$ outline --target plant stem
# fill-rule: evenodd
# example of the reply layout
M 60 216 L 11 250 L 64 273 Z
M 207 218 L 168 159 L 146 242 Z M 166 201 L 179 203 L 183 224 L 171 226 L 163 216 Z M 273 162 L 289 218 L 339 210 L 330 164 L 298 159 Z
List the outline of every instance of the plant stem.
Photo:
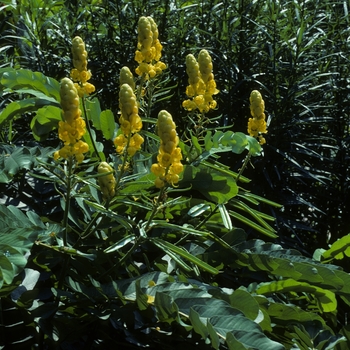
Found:
M 71 195 L 72 185 L 72 178 L 73 158 L 69 156 L 67 163 L 68 170 L 67 175 L 66 187 L 65 206 L 63 221 L 63 245 L 67 247 L 68 237 L 68 221 L 70 206 Z
M 91 142 L 97 157 L 98 157 L 101 162 L 102 160 L 96 146 L 95 140 L 92 134 L 92 130 L 90 125 L 90 121 L 87 112 L 85 103 L 85 99 L 86 98 L 82 97 L 82 105 L 85 118 L 86 124 L 87 129 L 91 140 Z
M 242 166 L 239 171 L 239 172 L 235 180 L 236 182 L 237 184 L 238 182 L 240 177 L 247 166 L 247 165 L 249 162 L 251 157 L 251 153 L 249 152 L 246 157 Z
M 148 220 L 145 227 L 145 231 L 146 233 L 150 225 L 152 220 L 156 214 L 159 208 L 159 205 L 161 201 L 161 197 L 162 199 L 165 191 L 165 187 L 164 187 L 162 188 L 161 188 L 155 204 Z

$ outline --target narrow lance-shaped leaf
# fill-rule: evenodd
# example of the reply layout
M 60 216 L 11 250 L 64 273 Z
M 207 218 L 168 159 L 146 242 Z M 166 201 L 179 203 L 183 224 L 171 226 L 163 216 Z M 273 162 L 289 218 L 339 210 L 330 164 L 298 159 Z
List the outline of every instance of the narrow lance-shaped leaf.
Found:
M 217 269 L 204 262 L 198 258 L 188 252 L 184 249 L 177 246 L 169 242 L 163 240 L 159 238 L 152 238 L 151 241 L 159 246 L 161 246 L 163 250 L 167 253 L 169 251 L 170 251 L 177 254 L 183 258 L 193 263 L 199 267 L 200 268 L 210 273 L 214 274 L 218 274 L 219 272 Z

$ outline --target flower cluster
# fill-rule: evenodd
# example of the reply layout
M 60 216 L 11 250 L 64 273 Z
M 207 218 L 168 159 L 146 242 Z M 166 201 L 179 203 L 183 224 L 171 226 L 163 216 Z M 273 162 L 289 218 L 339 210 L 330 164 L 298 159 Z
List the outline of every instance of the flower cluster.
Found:
M 198 62 L 192 54 L 187 55 L 186 60 L 186 71 L 189 78 L 188 80 L 189 84 L 186 89 L 186 95 L 191 98 L 183 101 L 183 107 L 189 111 L 198 109 L 202 113 L 207 113 L 210 109 L 214 109 L 218 103 L 211 97 L 219 92 L 216 88 L 216 84 L 212 70 L 213 66 L 211 57 L 207 50 L 202 49 L 199 54 L 198 58 Z
M 95 91 L 95 86 L 87 82 L 91 77 L 91 72 L 87 68 L 87 52 L 85 49 L 85 45 L 83 40 L 78 35 L 73 39 L 72 44 L 73 64 L 75 68 L 71 70 L 71 76 L 72 80 L 76 82 L 75 85 L 77 90 L 80 97 L 83 97 L 85 94 L 88 95 Z
M 254 137 L 258 137 L 259 141 L 261 145 L 267 142 L 261 134 L 263 133 L 267 133 L 264 109 L 265 109 L 265 104 L 259 91 L 253 90 L 250 96 L 250 111 L 253 118 L 249 118 L 248 125 L 248 131 L 249 135 Z
M 119 81 L 121 87 L 123 84 L 127 84 L 133 89 L 131 90 L 135 90 L 135 84 L 134 77 L 132 73 L 128 67 L 125 66 L 121 68 L 120 73 Z
M 179 180 L 179 175 L 183 170 L 183 166 L 181 162 L 182 157 L 181 150 L 178 146 L 179 139 L 176 133 L 176 126 L 172 118 L 171 114 L 164 110 L 159 112 L 157 123 L 158 135 L 160 138 L 160 145 L 159 152 L 157 157 L 158 163 L 156 163 L 151 166 L 151 170 L 157 177 L 155 181 L 155 187 L 160 188 L 165 187 L 165 183 L 169 183 L 172 185 L 177 184 Z
M 55 161 L 61 157 L 66 159 L 73 156 L 75 157 L 78 163 L 84 159 L 84 155 L 89 149 L 88 144 L 80 140 L 85 133 L 85 122 L 81 116 L 81 111 L 79 107 L 79 98 L 77 90 L 73 82 L 68 78 L 64 78 L 61 82 L 60 93 L 61 101 L 61 105 L 63 112 L 63 121 L 59 122 L 58 132 L 60 140 L 64 141 L 64 147 L 55 152 L 54 157 Z
M 131 157 L 140 149 L 142 144 L 144 141 L 143 137 L 138 133 L 142 128 L 142 121 L 138 113 L 138 106 L 134 92 L 130 85 L 125 83 L 121 86 L 119 96 L 119 103 L 121 111 L 121 115 L 119 121 L 121 133 L 115 138 L 114 143 L 115 144 L 117 153 L 123 153 L 127 146 L 127 154 Z
M 144 76 L 146 80 L 154 77 L 162 72 L 166 67 L 165 63 L 160 61 L 161 55 L 162 46 L 158 38 L 158 28 L 152 17 L 140 17 L 138 24 L 138 42 L 137 49 L 135 53 L 135 60 L 140 64 L 136 69 L 136 73 L 140 76 Z
M 116 180 L 113 174 L 113 168 L 106 162 L 101 162 L 98 167 L 98 173 L 101 174 L 107 174 L 102 176 L 98 177 L 98 182 L 102 193 L 103 199 L 108 200 L 115 196 L 115 192 Z

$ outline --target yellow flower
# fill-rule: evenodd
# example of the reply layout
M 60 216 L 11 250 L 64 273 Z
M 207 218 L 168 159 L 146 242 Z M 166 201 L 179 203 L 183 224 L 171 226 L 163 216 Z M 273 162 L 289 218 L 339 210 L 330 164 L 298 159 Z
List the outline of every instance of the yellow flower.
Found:
M 127 153 L 131 158 L 137 151 L 141 149 L 141 146 L 144 140 L 138 133 L 142 128 L 142 121 L 138 113 L 138 106 L 135 95 L 132 88 L 129 84 L 125 83 L 120 88 L 119 98 L 119 102 L 121 113 L 119 120 L 120 127 L 121 133 L 115 138 L 114 143 L 116 147 L 116 150 L 119 154 L 124 152 L 126 146 L 128 146 Z
M 198 57 L 198 62 L 192 54 L 187 55 L 186 60 L 186 71 L 188 75 L 188 80 L 189 84 L 186 89 L 186 95 L 193 99 L 190 99 L 183 101 L 182 106 L 189 111 L 192 111 L 197 109 L 202 113 L 207 113 L 210 109 L 214 109 L 216 106 L 216 101 L 214 101 L 212 96 L 220 92 L 216 89 L 216 85 L 212 71 L 213 66 L 211 58 L 207 50 L 201 50 Z
M 119 82 L 120 80 L 120 86 L 122 86 L 123 84 L 127 84 L 133 89 L 131 90 L 135 90 L 135 83 L 134 78 L 132 73 L 128 67 L 125 66 L 121 68 L 120 75 Z
M 112 167 L 106 162 L 101 162 L 98 167 L 98 173 L 101 174 L 106 174 L 106 175 L 98 177 L 98 182 L 104 199 L 107 200 L 112 198 L 115 194 L 116 179 L 115 178 L 113 174 L 114 171 Z
M 155 185 L 158 189 L 164 187 L 166 183 L 173 185 L 177 184 L 179 180 L 179 175 L 183 170 L 183 166 L 181 162 L 182 156 L 180 148 L 178 147 L 179 139 L 176 133 L 176 126 L 170 114 L 167 111 L 163 110 L 159 112 L 157 124 L 158 135 L 160 138 L 160 143 L 159 152 L 157 157 L 158 163 L 153 164 L 151 167 L 151 172 L 155 174 L 157 177 L 155 181 Z
M 59 122 L 58 131 L 59 138 L 64 142 L 64 147 L 54 153 L 54 159 L 57 160 L 61 157 L 66 159 L 70 157 L 74 156 L 77 162 L 81 162 L 84 158 L 83 154 L 89 150 L 88 144 L 80 140 L 85 133 L 85 122 L 81 117 L 81 111 L 79 108 L 79 100 L 78 93 L 72 81 L 68 78 L 64 78 L 61 82 L 60 92 L 63 120 Z
M 78 92 L 79 97 L 83 97 L 86 93 L 88 95 L 95 91 L 95 86 L 87 82 L 91 77 L 91 72 L 87 70 L 87 58 L 88 54 L 85 48 L 85 44 L 81 37 L 77 36 L 72 40 L 72 45 L 73 63 L 74 67 L 71 71 L 71 76 L 72 80 L 76 82 L 76 88 Z
M 161 57 L 162 46 L 158 38 L 158 28 L 152 17 L 147 17 L 143 16 L 139 18 L 138 27 L 138 42 L 137 49 L 135 53 L 135 60 L 140 64 L 136 69 L 136 73 L 140 76 L 142 76 L 146 79 L 152 78 L 161 73 L 166 67 L 164 63 L 159 61 Z
M 248 123 L 248 132 L 250 136 L 259 138 L 259 143 L 262 144 L 266 143 L 265 138 L 261 134 L 267 133 L 264 109 L 265 109 L 265 104 L 263 99 L 259 91 L 253 90 L 250 96 L 250 111 L 253 118 L 249 118 Z

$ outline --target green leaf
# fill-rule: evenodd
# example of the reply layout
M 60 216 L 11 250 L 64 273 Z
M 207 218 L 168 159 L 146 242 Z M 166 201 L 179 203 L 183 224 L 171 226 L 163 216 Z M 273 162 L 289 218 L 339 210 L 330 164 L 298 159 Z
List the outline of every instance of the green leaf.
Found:
M 223 223 L 226 229 L 227 228 L 228 230 L 232 230 L 233 226 L 232 225 L 231 219 L 228 212 L 226 208 L 223 204 L 219 204 L 218 206 L 220 214 L 222 218 Z
M 1 151 L 0 156 L 1 175 L 0 182 L 7 182 L 11 181 L 12 177 L 16 174 L 23 169 L 30 169 L 34 167 L 38 163 L 37 158 L 41 158 L 46 159 L 53 150 L 50 148 L 43 148 L 35 147 L 31 148 L 23 147 L 16 147 L 10 146 L 8 147 L 1 147 L 0 150 Z
M 141 311 L 146 310 L 148 307 L 148 298 L 147 294 L 144 293 L 141 288 L 140 280 L 139 279 L 135 282 L 136 296 L 136 301 L 138 306 Z
M 200 268 L 212 274 L 218 274 L 219 272 L 217 269 L 204 262 L 187 251 L 184 248 L 176 246 L 173 244 L 169 242 L 163 240 L 159 238 L 151 238 L 151 242 L 152 242 L 163 249 L 165 253 L 172 252 L 193 263 L 199 267 Z
M 24 268 L 26 266 L 28 253 L 37 239 L 44 239 L 50 235 L 51 231 L 50 226 L 47 227 L 40 222 L 40 219 L 33 211 L 27 216 L 14 206 L 10 206 L 0 205 L 0 234 L 1 238 L 0 243 L 0 290 L 4 284 L 10 285 L 13 280 Z
M 210 318 L 210 323 L 217 332 L 221 335 L 226 338 L 226 334 L 230 332 L 234 335 L 235 339 L 243 345 L 247 349 L 272 350 L 285 350 L 284 346 L 268 338 L 262 331 L 259 325 L 251 320 L 244 317 L 245 316 L 237 315 L 235 317 L 229 316 L 223 316 L 214 316 Z
M 277 238 L 279 236 L 274 233 L 275 232 L 274 230 L 272 231 L 261 226 L 253 221 L 238 213 L 230 210 L 229 213 L 232 217 L 240 221 L 258 231 L 269 237 L 273 238 Z
M 100 122 L 101 128 L 103 135 L 106 140 L 112 140 L 115 132 L 116 126 L 114 116 L 111 110 L 105 110 L 101 112 L 100 117 Z
M 261 294 L 268 295 L 275 293 L 286 293 L 290 292 L 301 293 L 309 293 L 314 295 L 318 302 L 319 307 L 322 312 L 334 312 L 337 308 L 337 301 L 334 292 L 312 285 L 306 282 L 297 281 L 293 279 L 287 279 L 283 280 L 264 283 L 260 284 L 255 293 Z
M 219 337 L 216 331 L 208 319 L 207 324 L 207 328 L 210 336 L 211 342 L 212 347 L 215 349 L 219 349 L 220 343 Z
M 233 177 L 228 177 L 224 175 L 220 172 L 210 168 L 201 165 L 197 168 L 190 165 L 186 165 L 183 175 L 183 178 L 180 183 L 181 187 L 187 187 L 192 186 L 192 188 L 199 191 L 208 199 L 216 203 L 220 204 L 224 204 L 230 199 L 236 196 L 238 192 L 238 187 L 236 182 Z
M 91 120 L 93 125 L 96 130 L 101 130 L 101 121 L 100 117 L 101 113 L 101 109 L 99 100 L 96 97 L 92 99 L 85 99 L 86 110 L 88 115 Z
M 0 117 L 0 126 L 13 119 L 16 115 L 20 115 L 24 113 L 29 112 L 35 111 L 45 106 L 50 106 L 59 107 L 59 103 L 55 103 L 50 100 L 39 98 L 27 98 L 27 99 L 15 101 L 7 105 L 5 109 L 1 112 Z
M 209 332 L 206 326 L 202 321 L 200 317 L 198 312 L 196 311 L 191 307 L 190 309 L 189 318 L 196 333 L 200 334 L 204 340 L 206 340 L 209 334 Z
M 339 260 L 344 258 L 346 255 L 346 257 L 350 257 L 350 234 L 349 234 L 345 236 L 344 236 L 338 240 L 333 243 L 330 248 L 324 252 L 323 252 L 322 256 L 324 260 L 328 260 L 335 259 Z
M 46 106 L 37 110 L 36 114 L 33 118 L 30 125 L 31 129 L 32 129 L 33 135 L 38 141 L 44 141 L 52 130 L 56 129 L 58 127 L 58 123 L 62 120 L 61 113 L 61 108 L 55 107 L 57 106 Z
M 157 318 L 158 318 L 160 322 L 164 322 L 171 323 L 179 318 L 178 312 L 178 308 L 174 301 L 172 297 L 163 292 L 156 292 L 155 296 L 154 305 L 156 309 L 157 313 Z
M 226 336 L 226 342 L 229 348 L 229 350 L 247 350 L 247 348 L 240 342 L 236 339 L 232 332 L 228 332 Z
M 136 236 L 134 235 L 128 235 L 104 250 L 104 253 L 109 254 L 114 252 L 122 248 L 126 245 L 135 240 Z
M 0 77 L 0 84 L 14 91 L 19 90 L 28 89 L 28 90 L 32 89 L 43 93 L 49 97 L 53 97 L 55 100 L 60 101 L 60 85 L 58 81 L 52 78 L 50 78 L 39 72 L 33 72 L 28 69 L 21 69 L 17 70 L 8 68 Z

